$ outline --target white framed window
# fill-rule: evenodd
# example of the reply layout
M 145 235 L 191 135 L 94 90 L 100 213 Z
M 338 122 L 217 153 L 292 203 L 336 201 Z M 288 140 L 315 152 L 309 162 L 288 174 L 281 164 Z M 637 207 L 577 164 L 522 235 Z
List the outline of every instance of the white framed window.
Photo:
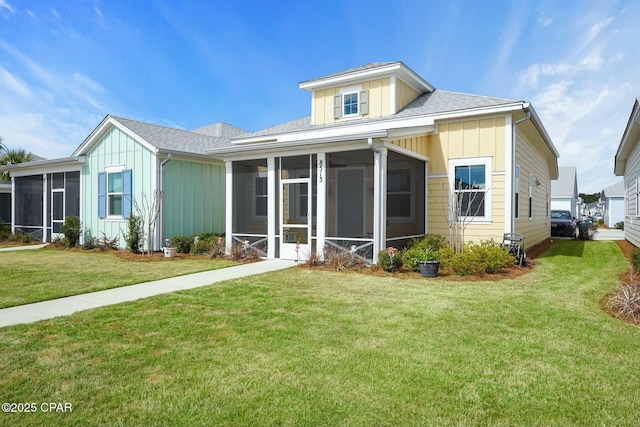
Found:
M 334 118 L 339 119 L 345 119 L 358 118 L 368 114 L 368 90 L 362 90 L 362 85 L 348 87 L 340 89 L 340 94 L 334 96 Z
M 519 217 L 519 213 L 520 191 L 520 167 L 519 165 L 515 165 L 514 179 L 515 197 L 514 201 L 515 205 L 515 218 L 518 219 Z
M 449 183 L 451 190 L 451 207 L 454 211 L 451 213 L 465 219 L 464 222 L 483 223 L 491 223 L 491 194 L 490 192 L 491 184 L 492 161 L 491 157 L 477 157 L 473 158 L 449 159 Z
M 123 215 L 123 185 L 122 170 L 118 171 L 107 172 L 107 209 L 108 217 L 117 217 L 121 218 Z

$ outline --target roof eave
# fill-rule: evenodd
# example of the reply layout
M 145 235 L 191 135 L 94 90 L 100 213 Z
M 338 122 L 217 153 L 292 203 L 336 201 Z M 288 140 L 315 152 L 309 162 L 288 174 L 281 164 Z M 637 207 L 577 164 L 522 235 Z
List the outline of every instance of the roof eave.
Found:
M 617 176 L 623 176 L 626 168 L 626 161 L 628 156 L 633 149 L 634 141 L 637 141 L 638 137 L 640 134 L 640 98 L 636 98 L 624 132 L 622 137 L 614 159 L 614 174 Z

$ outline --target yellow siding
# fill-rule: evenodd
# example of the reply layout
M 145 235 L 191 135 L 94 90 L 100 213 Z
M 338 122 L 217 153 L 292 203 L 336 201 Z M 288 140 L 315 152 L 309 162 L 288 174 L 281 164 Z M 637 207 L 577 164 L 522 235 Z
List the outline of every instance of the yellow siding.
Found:
M 505 226 L 504 212 L 505 208 L 505 121 L 505 117 L 493 117 L 488 118 L 438 124 L 437 133 L 427 137 L 428 174 L 432 176 L 428 181 L 428 232 L 449 237 L 448 213 L 449 199 L 449 159 L 473 157 L 492 157 L 492 163 L 490 197 L 491 195 L 491 224 L 469 224 L 465 229 L 465 241 L 477 241 L 491 239 L 501 242 Z
M 334 119 L 334 96 L 339 94 L 342 88 L 361 85 L 363 90 L 369 90 L 369 113 L 363 116 L 363 118 L 380 117 L 390 115 L 390 78 L 377 79 L 320 90 L 316 90 L 313 95 L 314 117 L 314 123 L 318 125 L 336 122 L 340 119 Z
M 397 79 L 396 82 L 396 99 L 395 106 L 396 112 L 403 108 L 420 95 L 416 90 L 411 87 L 401 80 Z
M 428 155 L 428 136 L 422 136 L 418 137 L 407 138 L 393 141 L 391 142 L 395 145 L 404 148 L 423 155 Z
M 525 247 L 532 247 L 550 236 L 549 208 L 550 204 L 550 164 L 553 160 L 550 155 L 544 152 L 540 138 L 528 121 L 518 126 L 516 149 L 516 164 L 520 167 L 519 216 L 515 223 L 515 232 L 525 234 Z M 532 210 L 531 219 L 529 215 L 529 175 L 533 174 Z

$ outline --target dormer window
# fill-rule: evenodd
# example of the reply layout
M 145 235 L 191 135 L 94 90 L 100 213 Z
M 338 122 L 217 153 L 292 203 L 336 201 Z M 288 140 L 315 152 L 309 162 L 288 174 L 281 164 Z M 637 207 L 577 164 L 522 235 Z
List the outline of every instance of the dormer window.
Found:
M 362 90 L 361 86 L 342 88 L 340 94 L 334 96 L 334 118 L 339 119 L 345 119 L 362 117 L 363 115 L 368 114 L 368 90 Z

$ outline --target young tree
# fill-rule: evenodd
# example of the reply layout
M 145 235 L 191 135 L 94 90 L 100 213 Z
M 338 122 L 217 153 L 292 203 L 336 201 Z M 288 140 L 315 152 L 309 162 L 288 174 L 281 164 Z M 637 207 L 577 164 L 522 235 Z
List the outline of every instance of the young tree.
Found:
M 140 224 L 141 238 L 143 245 L 140 249 L 144 255 L 146 246 L 148 256 L 152 255 L 154 236 L 155 236 L 156 224 L 159 216 L 163 191 L 155 190 L 150 201 L 143 191 L 140 203 L 136 200 L 133 201 L 134 209 Z

